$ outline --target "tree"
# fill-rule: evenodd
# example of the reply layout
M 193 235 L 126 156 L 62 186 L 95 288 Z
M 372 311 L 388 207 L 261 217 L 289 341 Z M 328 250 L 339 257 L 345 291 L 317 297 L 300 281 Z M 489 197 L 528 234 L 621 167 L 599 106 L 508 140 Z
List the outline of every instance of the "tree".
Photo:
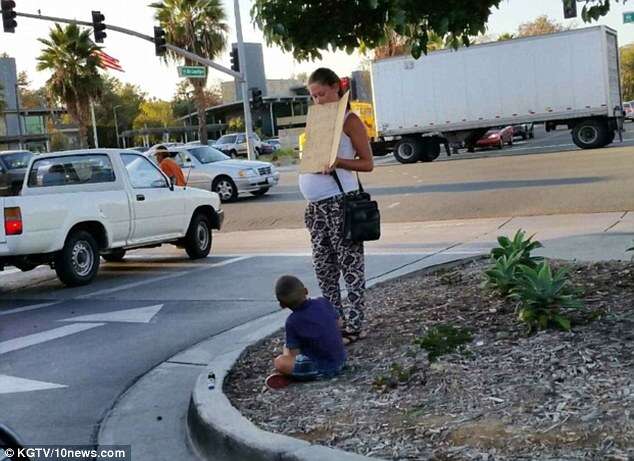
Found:
M 186 116 L 191 113 L 191 99 L 190 95 L 194 91 L 189 80 L 182 80 L 177 86 L 171 103 L 175 117 L 177 118 Z M 210 89 L 206 88 L 203 91 L 203 99 L 205 108 L 215 107 L 216 106 L 222 104 L 222 97 L 220 89 L 221 88 L 215 87 Z
M 135 129 L 140 129 L 146 127 L 167 127 L 174 123 L 174 119 L 171 104 L 166 101 L 154 99 L 144 101 L 140 104 L 139 113 L 132 124 Z
M 251 13 L 254 22 L 262 30 L 267 43 L 279 45 L 284 51 L 292 52 L 296 59 L 301 60 L 321 58 L 321 49 L 344 50 L 351 54 L 355 49 L 371 50 L 386 44 L 386 39 L 392 31 L 405 39 L 410 46 L 412 55 L 417 58 L 427 52 L 431 31 L 446 38 L 445 42 L 454 47 L 471 44 L 471 37 L 485 33 L 485 27 L 493 8 L 498 6 L 501 0 L 431 0 L 425 1 L 373 0 L 358 2 L 343 0 L 255 0 Z M 324 20 L 324 11 L 336 12 Z
M 546 15 L 541 15 L 532 21 L 523 23 L 518 27 L 517 36 L 522 37 L 549 34 L 558 32 L 568 29 L 561 24 L 551 19 Z
M 411 44 L 411 53 L 416 59 L 428 50 L 429 34 L 433 31 L 445 38 L 446 43 L 455 48 L 462 44 L 468 46 L 471 42 L 471 38 L 486 33 L 486 24 L 493 9 L 498 7 L 502 0 L 428 0 L 424 1 L 384 0 L 353 1 L 343 0 L 254 0 L 251 15 L 254 22 L 262 31 L 267 43 L 277 45 L 287 52 L 292 52 L 297 60 L 319 59 L 323 50 L 344 50 L 351 54 L 356 48 L 362 51 L 375 49 L 385 44 L 391 30 L 402 36 Z M 585 22 L 597 20 L 610 10 L 610 0 L 585 0 L 581 15 Z M 323 12 L 333 12 L 325 20 Z
M 630 101 L 634 99 L 634 44 L 631 44 L 621 47 L 620 51 L 621 83 L 624 101 Z
M 138 86 L 131 84 L 122 82 L 114 76 L 107 76 L 103 82 L 103 88 L 99 104 L 95 106 L 95 110 L 97 125 L 101 130 L 99 134 L 100 144 L 106 147 L 117 147 L 116 133 L 114 115 L 116 106 L 118 129 L 122 131 L 131 128 L 134 121 L 140 112 L 140 106 L 147 96 Z
M 497 41 L 504 41 L 511 40 L 515 38 L 515 35 L 511 33 L 506 32 L 501 34 L 500 34 L 497 39 Z
M 19 93 L 20 107 L 23 109 L 31 109 L 47 107 L 49 103 L 46 88 L 44 87 L 33 90 L 30 87 L 31 83 L 26 72 L 22 70 L 18 75 L 17 82 Z
M 220 0 L 164 0 L 149 5 L 156 9 L 155 17 L 166 32 L 167 42 L 212 60 L 216 57 L 225 49 L 228 27 L 225 21 L 226 17 Z M 189 79 L 194 89 L 199 123 L 199 138 L 202 144 L 206 144 L 208 140 L 206 122 L 206 105 L 205 88 L 208 78 Z M 168 52 L 165 58 L 179 63 L 181 59 L 177 54 Z M 195 65 L 192 61 L 185 59 L 186 65 Z
M 79 125 L 80 147 L 87 147 L 87 138 L 91 99 L 95 99 L 100 95 L 102 87 L 102 79 L 98 71 L 99 60 L 94 53 L 100 49 L 90 38 L 90 31 L 86 29 L 80 29 L 75 23 L 62 28 L 58 23 L 51 30 L 48 39 L 38 39 L 45 47 L 38 58 L 37 70 L 49 70 L 52 74 L 47 83 L 47 88 L 53 100 L 61 100 L 74 121 Z

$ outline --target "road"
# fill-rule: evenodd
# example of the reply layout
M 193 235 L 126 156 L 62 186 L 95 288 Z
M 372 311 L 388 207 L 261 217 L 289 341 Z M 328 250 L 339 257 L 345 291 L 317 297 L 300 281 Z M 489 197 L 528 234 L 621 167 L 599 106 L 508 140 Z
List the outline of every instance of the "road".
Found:
M 545 134 L 541 128 L 536 127 L 536 139 L 499 151 L 481 151 L 471 154 L 459 154 L 448 158 L 443 154 L 436 162 L 403 165 L 390 158 L 379 158 L 374 173 L 361 175 L 363 184 L 379 203 L 383 222 L 390 223 L 509 216 L 524 216 L 567 213 L 586 213 L 629 210 L 634 206 L 634 131 L 629 123 L 624 143 L 616 142 L 607 148 L 594 150 L 580 150 L 571 144 L 569 131 L 563 130 Z M 238 202 L 225 205 L 227 214 L 226 231 L 303 227 L 303 211 L 306 206 L 297 186 L 297 172 L 285 171 L 282 175 L 279 186 L 263 198 L 241 197 Z M 565 149 L 554 153 L 552 149 Z
M 289 272 L 305 280 L 312 292 L 318 293 L 311 263 L 308 255 L 244 255 L 236 257 L 214 256 L 194 262 L 185 259 L 181 251 L 166 247 L 132 253 L 123 263 L 104 263 L 95 284 L 79 288 L 63 288 L 49 268 L 41 268 L 26 274 L 0 273 L 0 377 L 0 397 L 1 419 L 11 425 L 31 444 L 94 444 L 102 419 L 125 391 L 138 379 L 167 359 L 209 337 L 280 309 L 273 297 L 273 283 L 278 276 Z M 368 255 L 367 273 L 370 280 L 427 256 L 400 253 L 394 254 Z

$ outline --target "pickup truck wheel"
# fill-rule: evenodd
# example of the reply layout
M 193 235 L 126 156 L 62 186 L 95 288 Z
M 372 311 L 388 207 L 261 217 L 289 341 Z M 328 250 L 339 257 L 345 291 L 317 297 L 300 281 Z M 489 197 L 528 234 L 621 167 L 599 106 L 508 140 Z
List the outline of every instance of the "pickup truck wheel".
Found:
M 79 286 L 88 284 L 96 277 L 100 263 L 98 248 L 96 241 L 90 233 L 80 230 L 72 233 L 68 236 L 62 250 L 57 253 L 54 260 L 55 270 L 60 280 L 67 286 Z
M 116 249 L 111 252 L 107 254 L 102 254 L 101 256 L 105 261 L 110 262 L 119 262 L 123 260 L 126 254 L 126 250 L 122 249 Z
M 237 188 L 235 184 L 232 179 L 226 176 L 217 177 L 211 189 L 218 194 L 222 202 L 229 202 L 237 200 L 238 193 Z
M 396 144 L 394 152 L 394 157 L 401 163 L 405 164 L 412 163 L 416 163 L 420 158 L 423 146 L 421 141 L 417 139 L 409 138 L 403 138 Z
M 267 187 L 263 187 L 256 191 L 252 191 L 251 194 L 257 197 L 265 195 L 269 190 L 271 188 Z
M 185 249 L 188 255 L 192 259 L 196 259 L 205 258 L 210 253 L 212 242 L 212 236 L 210 223 L 208 218 L 201 214 L 196 214 L 192 219 L 184 241 L 185 245 Z

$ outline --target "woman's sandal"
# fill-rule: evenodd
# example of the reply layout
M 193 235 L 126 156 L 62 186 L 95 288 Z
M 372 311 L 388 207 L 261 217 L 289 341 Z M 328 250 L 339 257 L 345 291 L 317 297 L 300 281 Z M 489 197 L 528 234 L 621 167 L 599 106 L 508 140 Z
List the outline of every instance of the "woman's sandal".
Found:
M 364 331 L 354 332 L 343 330 L 342 333 L 342 337 L 344 345 L 349 345 L 354 343 L 367 337 L 367 333 Z

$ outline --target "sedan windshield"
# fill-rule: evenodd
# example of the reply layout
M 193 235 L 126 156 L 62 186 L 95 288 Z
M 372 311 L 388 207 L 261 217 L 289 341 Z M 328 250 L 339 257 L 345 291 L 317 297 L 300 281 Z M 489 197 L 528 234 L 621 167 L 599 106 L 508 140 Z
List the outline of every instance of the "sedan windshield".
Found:
M 207 164 L 230 159 L 230 157 L 224 154 L 218 150 L 210 147 L 204 146 L 199 146 L 201 147 L 189 148 L 186 150 L 202 164 Z
M 7 168 L 11 170 L 18 169 L 22 169 L 27 167 L 30 160 L 33 155 L 31 152 L 17 152 L 15 153 L 7 154 L 2 156 L 2 160 L 6 165 Z
M 216 143 L 217 144 L 230 144 L 235 143 L 236 139 L 236 135 L 224 135 L 226 136 L 222 136 Z

